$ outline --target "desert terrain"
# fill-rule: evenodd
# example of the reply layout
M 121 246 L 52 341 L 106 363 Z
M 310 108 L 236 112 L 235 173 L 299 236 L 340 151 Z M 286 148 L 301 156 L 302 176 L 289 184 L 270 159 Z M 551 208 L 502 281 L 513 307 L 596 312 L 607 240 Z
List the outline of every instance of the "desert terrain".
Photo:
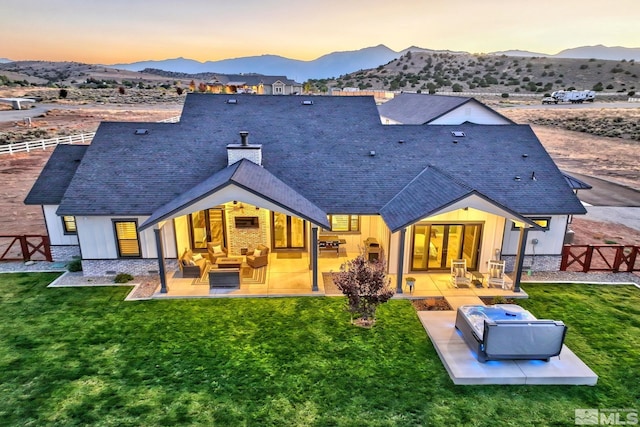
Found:
M 547 124 L 535 124 L 531 126 L 547 150 L 562 170 L 592 176 L 640 190 L 640 174 L 638 149 L 640 142 L 626 138 L 600 136 L 562 128 L 562 118 L 568 115 L 583 117 L 586 122 L 621 116 L 640 123 L 640 104 L 636 109 L 598 108 L 585 108 L 562 112 L 549 108 L 517 108 L 517 105 L 499 109 L 500 113 L 521 124 L 540 122 Z M 113 100 L 109 103 L 93 100 L 66 100 L 44 114 L 32 118 L 31 128 L 21 121 L 2 121 L 2 115 L 7 108 L 0 109 L 0 138 L 21 141 L 95 131 L 101 121 L 158 121 L 178 116 L 181 109 L 181 100 L 174 97 L 167 99 L 154 97 L 151 103 L 147 95 L 144 102 L 135 103 L 128 99 Z M 23 201 L 48 158 L 52 150 L 38 150 L 34 152 L 0 156 L 0 235 L 31 234 L 46 234 L 40 206 L 24 206 Z M 575 218 L 572 225 L 575 235 L 574 244 L 600 243 L 615 241 L 624 244 L 640 244 L 640 230 L 613 223 Z M 0 93 L 0 97 L 12 95 Z

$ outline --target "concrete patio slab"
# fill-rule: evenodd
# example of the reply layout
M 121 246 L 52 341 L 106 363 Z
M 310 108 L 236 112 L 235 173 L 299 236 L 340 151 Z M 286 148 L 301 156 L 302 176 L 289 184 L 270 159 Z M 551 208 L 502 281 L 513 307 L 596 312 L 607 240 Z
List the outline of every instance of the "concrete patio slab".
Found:
M 419 312 L 418 316 L 433 344 L 443 364 L 454 384 L 459 385 L 516 384 L 545 385 L 596 385 L 598 376 L 569 349 L 564 345 L 560 356 L 551 358 L 550 362 L 536 361 L 491 361 L 484 363 L 478 362 L 474 353 L 466 344 L 455 328 L 455 322 L 456 310 L 450 311 L 427 311 Z
M 457 310 L 457 308 L 463 305 L 484 305 L 481 299 L 477 296 L 473 295 L 474 296 L 467 295 L 459 296 L 449 295 L 445 295 L 444 298 L 453 310 Z
M 527 384 L 549 384 L 550 379 L 555 384 L 588 385 L 595 385 L 597 381 L 598 376 L 564 344 L 560 355 L 551 359 L 549 363 L 538 361 L 516 361 L 519 367 L 527 377 Z

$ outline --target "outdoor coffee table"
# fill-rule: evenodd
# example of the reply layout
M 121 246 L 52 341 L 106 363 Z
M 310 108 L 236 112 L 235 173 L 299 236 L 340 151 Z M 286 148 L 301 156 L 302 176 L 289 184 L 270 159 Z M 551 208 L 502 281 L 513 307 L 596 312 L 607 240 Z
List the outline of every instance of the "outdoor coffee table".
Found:
M 231 268 L 235 268 L 239 269 L 241 267 L 243 260 L 242 258 L 219 258 L 216 263 L 218 268 L 220 269 Z

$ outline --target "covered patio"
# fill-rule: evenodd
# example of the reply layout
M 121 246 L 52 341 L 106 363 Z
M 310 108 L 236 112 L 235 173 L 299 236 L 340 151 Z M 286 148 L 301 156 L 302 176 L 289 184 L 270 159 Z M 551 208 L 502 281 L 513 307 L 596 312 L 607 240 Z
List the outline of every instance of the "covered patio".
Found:
M 325 277 L 327 273 L 339 271 L 342 264 L 358 255 L 356 252 L 341 253 L 339 257 L 318 257 L 318 291 L 312 291 L 313 271 L 309 268 L 310 258 L 307 253 L 301 252 L 298 258 L 283 257 L 276 253 L 269 253 L 269 261 L 265 271 L 263 283 L 256 283 L 252 280 L 242 280 L 239 288 L 222 288 L 210 289 L 206 279 L 181 278 L 179 271 L 170 271 L 167 275 L 167 293 L 162 293 L 159 288 L 154 294 L 152 298 L 191 298 L 240 297 L 276 297 L 299 296 L 341 296 L 334 286 L 325 286 Z M 452 297 L 484 297 L 527 298 L 525 291 L 514 292 L 512 287 L 505 289 L 484 286 L 480 287 L 456 288 L 451 284 L 449 272 L 439 272 L 437 273 L 411 273 L 416 280 L 413 291 L 403 285 L 403 293 L 396 293 L 395 298 L 412 299 Z M 397 274 L 389 274 L 392 287 L 396 290 Z

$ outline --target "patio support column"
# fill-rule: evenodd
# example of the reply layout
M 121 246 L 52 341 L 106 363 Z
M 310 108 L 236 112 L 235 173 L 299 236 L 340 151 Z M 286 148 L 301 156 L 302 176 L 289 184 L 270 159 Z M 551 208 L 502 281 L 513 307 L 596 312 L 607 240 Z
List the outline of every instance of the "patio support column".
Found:
M 405 244 L 406 234 L 406 228 L 402 228 L 400 231 L 400 235 L 398 255 L 397 272 L 397 276 L 396 293 L 401 294 L 403 293 L 402 287 L 403 273 L 403 265 Z
M 311 251 L 312 273 L 312 291 L 319 291 L 318 284 L 318 227 L 312 227 Z
M 529 229 L 526 226 L 520 227 L 520 231 L 518 249 L 515 266 L 514 285 L 514 292 L 520 292 L 520 283 L 522 274 L 522 270 L 524 261 L 526 246 L 528 234 Z
M 160 228 L 154 228 L 154 230 L 158 260 L 159 272 L 161 288 L 160 292 L 164 294 L 168 292 L 166 276 L 166 272 L 164 254 L 163 246 L 162 241 L 162 232 Z

